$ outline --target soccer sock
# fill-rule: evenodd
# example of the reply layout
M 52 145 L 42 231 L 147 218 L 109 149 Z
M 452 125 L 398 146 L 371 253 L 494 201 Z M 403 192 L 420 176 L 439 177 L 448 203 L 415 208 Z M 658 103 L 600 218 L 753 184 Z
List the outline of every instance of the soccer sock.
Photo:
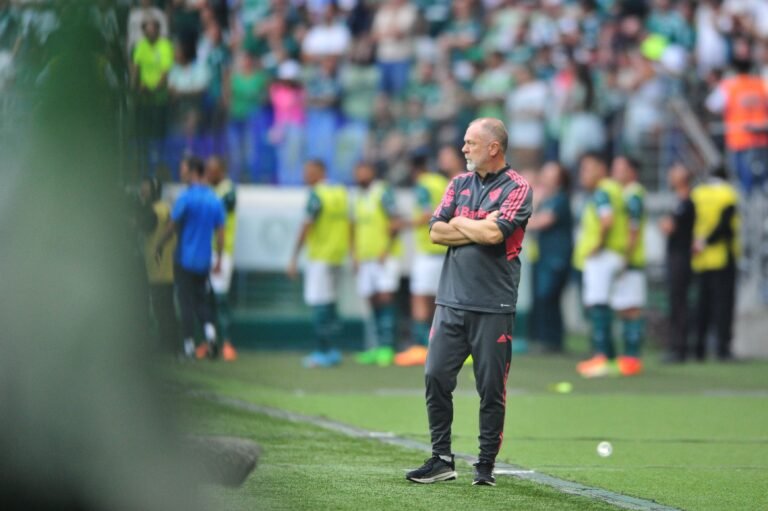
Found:
M 204 331 L 206 339 L 209 343 L 214 343 L 216 340 L 216 330 L 213 324 L 211 323 L 205 323 L 204 326 Z
M 193 356 L 195 351 L 195 346 L 194 339 L 192 338 L 188 338 L 184 340 L 184 353 L 188 356 Z
M 416 345 L 428 346 L 429 340 L 429 336 L 430 324 L 428 321 L 418 320 L 414 320 L 412 323 L 412 334 L 413 340 Z
M 591 307 L 589 313 L 593 331 L 592 336 L 593 346 L 596 353 L 604 355 L 611 360 L 615 357 L 615 353 L 612 335 L 612 326 L 613 312 L 608 305 L 596 305 Z
M 643 339 L 644 338 L 645 322 L 644 318 L 636 318 L 632 319 L 623 319 L 623 333 L 625 346 L 624 349 L 624 354 L 629 357 L 639 357 Z
M 378 347 L 392 347 L 394 343 L 395 327 L 395 309 L 393 303 L 380 305 L 374 308 L 374 313 L 378 338 Z
M 218 322 L 219 332 L 223 340 L 230 340 L 230 335 L 229 328 L 231 321 L 229 303 L 227 294 L 215 294 L 216 306 L 216 313 Z
M 312 318 L 315 335 L 315 339 L 318 350 L 325 353 L 330 347 L 330 342 L 334 332 L 335 322 L 335 303 L 312 306 Z

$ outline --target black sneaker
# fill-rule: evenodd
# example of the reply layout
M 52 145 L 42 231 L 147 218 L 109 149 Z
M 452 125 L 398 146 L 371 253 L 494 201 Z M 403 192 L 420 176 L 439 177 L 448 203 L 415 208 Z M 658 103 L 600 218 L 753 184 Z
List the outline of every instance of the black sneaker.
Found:
M 411 471 L 406 474 L 406 479 L 413 482 L 425 484 L 433 483 L 441 481 L 454 480 L 457 476 L 455 469 L 454 457 L 452 455 L 450 463 L 436 455 L 424 461 L 426 462 L 419 468 Z
M 473 485 L 481 485 L 496 486 L 496 481 L 493 472 L 494 465 L 492 463 L 484 462 L 479 462 L 473 465 L 475 466 Z

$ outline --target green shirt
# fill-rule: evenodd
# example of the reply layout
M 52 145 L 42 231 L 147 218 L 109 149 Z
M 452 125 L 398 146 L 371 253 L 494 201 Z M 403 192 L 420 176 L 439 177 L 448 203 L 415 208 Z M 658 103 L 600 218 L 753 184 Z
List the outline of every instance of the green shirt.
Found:
M 350 64 L 342 69 L 340 80 L 343 92 L 342 101 L 342 110 L 346 117 L 358 120 L 368 120 L 372 118 L 375 102 L 378 92 L 380 77 L 379 69 L 374 66 L 370 66 Z
M 266 102 L 269 80 L 269 75 L 264 71 L 256 71 L 250 74 L 232 73 L 230 88 L 232 94 L 230 112 L 231 117 L 237 119 L 243 119 L 247 117 Z

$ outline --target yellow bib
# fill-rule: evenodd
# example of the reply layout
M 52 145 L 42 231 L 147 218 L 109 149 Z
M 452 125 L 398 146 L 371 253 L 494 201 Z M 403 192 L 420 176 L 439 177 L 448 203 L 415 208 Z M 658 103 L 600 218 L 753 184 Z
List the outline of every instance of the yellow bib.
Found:
M 605 248 L 624 255 L 627 242 L 628 221 L 624 204 L 622 189 L 619 183 L 612 179 L 606 178 L 598 183 L 597 189 L 602 190 L 608 195 L 613 217 L 613 221 L 605 240 Z M 573 257 L 573 264 L 576 269 L 582 270 L 587 257 L 598 247 L 600 236 L 600 219 L 595 202 L 589 197 L 582 214 L 579 233 L 577 237 Z
M 390 241 L 390 220 L 382 204 L 382 198 L 387 187 L 382 183 L 374 183 L 369 190 L 363 191 L 356 197 L 354 214 L 355 218 L 355 250 L 357 259 L 361 261 L 377 260 L 385 253 Z M 395 240 L 390 255 L 397 256 L 401 254 L 402 248 L 400 240 Z
M 692 190 L 691 197 L 694 204 L 696 213 L 694 228 L 694 239 L 705 239 L 712 233 L 719 223 L 722 213 L 728 206 L 737 206 L 739 198 L 735 189 L 728 182 L 718 180 L 701 184 Z M 707 246 L 699 253 L 692 256 L 692 267 L 695 272 L 723 269 L 727 266 L 730 252 L 737 258 L 740 254 L 739 232 L 740 228 L 740 219 L 737 212 L 732 219 L 733 239 L 730 243 L 726 240 L 721 240 Z
M 350 223 L 349 218 L 349 201 L 346 187 L 339 185 L 318 184 L 313 188 L 321 204 L 320 211 L 308 233 L 307 240 L 307 255 L 310 260 L 326 262 L 335 265 L 341 265 L 349 252 Z
M 433 211 L 437 208 L 441 201 L 448 184 L 448 180 L 440 174 L 432 173 L 423 173 L 417 180 L 417 184 L 426 189 L 429 195 L 430 206 Z M 418 253 L 433 255 L 440 255 L 447 253 L 447 247 L 433 243 L 430 237 L 429 225 L 424 224 L 414 228 L 415 247 Z M 414 211 L 414 218 L 419 220 L 423 215 L 423 209 L 417 204 Z

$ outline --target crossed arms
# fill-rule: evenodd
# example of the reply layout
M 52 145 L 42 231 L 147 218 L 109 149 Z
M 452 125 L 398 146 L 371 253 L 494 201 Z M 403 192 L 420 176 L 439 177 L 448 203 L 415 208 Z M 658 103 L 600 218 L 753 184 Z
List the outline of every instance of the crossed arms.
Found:
M 499 211 L 494 211 L 483 219 L 475 220 L 460 216 L 454 217 L 447 222 L 443 221 L 438 221 L 433 224 L 429 234 L 434 243 L 447 246 L 461 246 L 473 243 L 485 245 L 493 245 L 503 242 L 504 236 L 496 221 L 499 215 Z

